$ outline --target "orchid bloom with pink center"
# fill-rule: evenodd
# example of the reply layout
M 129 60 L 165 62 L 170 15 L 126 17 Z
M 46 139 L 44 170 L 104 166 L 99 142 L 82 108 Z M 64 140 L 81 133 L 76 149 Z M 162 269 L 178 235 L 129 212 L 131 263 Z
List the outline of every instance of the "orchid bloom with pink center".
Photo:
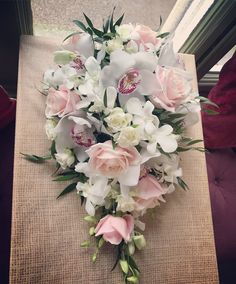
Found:
M 141 97 L 140 99 L 144 100 L 143 95 L 151 95 L 155 88 L 155 76 L 153 73 L 156 68 L 157 64 L 157 57 L 151 53 L 139 52 L 132 54 L 126 52 L 121 50 L 117 50 L 112 52 L 110 56 L 110 64 L 104 67 L 101 72 L 101 82 L 104 89 L 108 87 L 115 87 L 119 95 L 119 101 L 123 106 L 127 100 L 131 96 L 136 96 Z

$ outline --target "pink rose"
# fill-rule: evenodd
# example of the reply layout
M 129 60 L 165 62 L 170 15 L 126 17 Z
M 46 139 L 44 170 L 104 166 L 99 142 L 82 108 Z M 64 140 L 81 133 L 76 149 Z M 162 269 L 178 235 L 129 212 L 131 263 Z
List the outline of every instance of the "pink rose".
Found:
M 64 85 L 60 86 L 59 90 L 55 90 L 53 87 L 48 90 L 48 94 L 46 102 L 46 110 L 45 112 L 47 117 L 56 116 L 62 117 L 69 113 L 75 112 L 76 108 L 76 104 L 81 100 L 79 95 L 68 89 L 67 89 Z
M 183 70 L 176 68 L 171 69 L 162 67 L 161 66 L 157 66 L 155 73 L 157 79 L 157 83 L 156 90 L 150 98 L 151 102 L 157 107 L 161 107 L 169 111 L 174 111 L 176 106 L 178 106 L 191 92 L 192 88 L 190 82 L 189 83 L 190 78 L 188 74 Z
M 154 208 L 159 203 L 159 199 L 163 201 L 162 194 L 165 194 L 166 192 L 161 186 L 153 175 L 147 175 L 141 178 L 136 188 L 136 194 L 134 198 L 136 202 L 136 209 L 137 211 L 141 211 L 150 208 Z
M 112 244 L 118 245 L 122 240 L 123 238 L 125 242 L 126 242 L 130 240 L 130 235 L 134 228 L 134 220 L 132 216 L 130 215 L 126 215 L 122 217 L 115 217 L 111 215 L 106 216 L 100 220 L 96 228 L 95 229 L 96 234 L 95 236 L 103 235 L 104 240 L 111 243 Z
M 124 147 L 116 146 L 113 148 L 111 141 L 105 141 L 107 142 L 97 144 L 90 147 L 90 149 L 86 151 L 90 158 L 88 163 L 91 169 L 98 173 L 108 177 L 117 177 L 124 172 L 131 166 L 137 166 L 140 162 L 141 158 L 139 153 L 135 147 Z M 139 167 L 138 170 L 139 172 Z
M 155 46 L 161 44 L 161 39 L 156 37 L 157 35 L 157 33 L 147 26 L 138 24 L 135 27 L 134 31 L 137 35 L 138 33 L 139 39 L 134 41 L 139 45 L 141 44 L 143 45 L 145 50 L 146 50 L 149 48 L 149 44 L 151 44 Z

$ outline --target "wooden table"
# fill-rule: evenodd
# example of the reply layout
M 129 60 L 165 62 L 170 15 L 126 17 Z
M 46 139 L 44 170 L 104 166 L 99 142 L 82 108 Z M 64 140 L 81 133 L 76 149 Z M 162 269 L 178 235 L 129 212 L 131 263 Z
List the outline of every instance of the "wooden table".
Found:
M 44 132 L 44 119 L 45 97 L 38 92 L 43 72 L 52 65 L 52 53 L 61 42 L 40 37 L 24 36 L 21 40 L 19 66 L 17 114 L 15 153 L 11 253 L 10 276 L 10 283 L 14 284 L 37 283 L 68 283 L 114 284 L 123 283 L 119 269 L 110 272 L 114 261 L 114 257 L 109 248 L 99 255 L 98 261 L 93 265 L 91 261 L 91 253 L 81 248 L 80 243 L 87 239 L 88 229 L 87 224 L 82 220 L 85 213 L 84 208 L 80 208 L 80 201 L 75 192 L 56 201 L 56 197 L 65 186 L 65 184 L 53 182 L 51 175 L 54 170 L 54 163 L 48 163 L 39 165 L 30 163 L 21 157 L 20 152 L 44 155 L 49 147 L 49 143 Z M 187 193 L 180 189 L 167 197 L 167 203 L 162 203 L 154 220 L 147 220 L 145 235 L 147 240 L 147 246 L 144 251 L 138 252 L 135 256 L 142 272 L 141 283 L 170 284 L 218 283 L 218 277 L 212 223 L 205 159 L 205 155 L 196 151 L 182 155 L 182 165 L 185 179 L 191 189 Z M 187 69 L 195 73 L 194 57 L 190 55 L 184 55 L 184 59 Z M 202 129 L 200 121 L 189 133 L 192 137 L 202 138 Z M 194 87 L 196 90 L 197 86 L 195 75 Z

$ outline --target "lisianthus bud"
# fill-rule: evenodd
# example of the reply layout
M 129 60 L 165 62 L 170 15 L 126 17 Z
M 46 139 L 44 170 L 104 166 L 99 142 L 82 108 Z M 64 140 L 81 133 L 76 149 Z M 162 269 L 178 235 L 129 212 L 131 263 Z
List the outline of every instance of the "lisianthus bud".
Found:
M 135 247 L 133 242 L 129 242 L 131 243 L 128 243 L 128 250 L 130 255 L 133 255 L 135 251 Z
M 122 270 L 125 274 L 128 274 L 129 269 L 128 264 L 126 260 L 120 260 L 120 262 L 119 260 L 120 266 Z
M 134 242 L 136 247 L 140 250 L 144 248 L 146 245 L 146 241 L 143 235 L 137 235 L 139 236 L 135 236 L 132 238 Z
M 101 238 L 98 243 L 98 248 L 100 249 L 103 245 L 105 242 L 106 241 L 102 238 Z
M 54 52 L 54 62 L 59 65 L 63 65 L 67 64 L 71 61 L 76 58 L 76 54 L 70 51 L 66 50 L 61 50 L 63 51 L 58 51 Z
M 135 276 L 130 276 L 132 277 L 128 277 L 127 280 L 131 283 L 138 283 L 138 278 Z
M 92 236 L 95 234 L 95 227 L 90 227 L 89 231 L 89 235 Z
M 56 137 L 55 126 L 56 128 L 57 122 L 53 119 L 48 119 L 46 120 L 45 129 L 46 133 L 49 140 L 51 140 L 51 141 L 55 139 Z
M 88 215 L 84 217 L 84 220 L 91 223 L 95 223 L 96 224 L 97 223 L 97 219 L 93 216 Z
M 89 247 L 90 243 L 89 241 L 85 241 L 81 243 L 80 246 L 84 248 Z

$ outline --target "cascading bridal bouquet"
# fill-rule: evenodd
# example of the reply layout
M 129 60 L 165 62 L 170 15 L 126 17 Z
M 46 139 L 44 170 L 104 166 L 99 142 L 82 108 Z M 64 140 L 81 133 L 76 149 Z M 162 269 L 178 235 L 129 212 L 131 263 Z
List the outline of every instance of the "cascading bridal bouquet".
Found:
M 74 22 L 82 31 L 75 32 L 66 38 L 60 50 L 54 53 L 55 68 L 46 71 L 43 80 L 43 91 L 46 95 L 46 133 L 52 144 L 49 155 L 44 157 L 24 154 L 26 158 L 39 163 L 51 158 L 57 161 L 56 181 L 72 181 L 58 197 L 76 190 L 88 214 L 84 219 L 90 224 L 89 234 L 96 242 L 86 241 L 80 245 L 86 247 L 94 245 L 95 249 L 92 260 L 96 260 L 99 251 L 106 241 L 117 248 L 117 260 L 114 266 L 119 263 L 126 283 L 138 283 L 140 271 L 133 257 L 134 251 L 143 249 L 146 243 L 143 233 L 145 225 L 141 220 L 142 216 L 165 201 L 165 195 L 171 193 L 179 186 L 186 190 L 187 186 L 182 177 L 182 171 L 179 165 L 179 152 L 193 149 L 203 151 L 203 148 L 193 146 L 200 141 L 186 137 L 185 129 L 197 121 L 201 103 L 212 103 L 192 91 L 191 82 L 192 76 L 185 69 L 180 57 L 173 52 L 170 34 L 161 34 L 141 24 L 121 24 L 124 14 L 115 23 L 112 14 L 104 24 L 102 30 L 96 29 L 90 19 L 85 15 L 86 24 L 76 20 Z

